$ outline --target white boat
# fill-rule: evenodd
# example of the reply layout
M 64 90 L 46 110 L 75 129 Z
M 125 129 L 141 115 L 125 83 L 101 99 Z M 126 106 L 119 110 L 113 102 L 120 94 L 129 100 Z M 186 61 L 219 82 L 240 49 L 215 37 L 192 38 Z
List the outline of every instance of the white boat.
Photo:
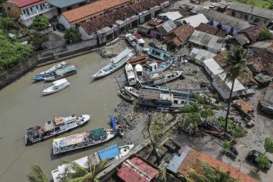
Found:
M 42 72 L 41 72 L 33 77 L 34 82 L 35 81 L 39 81 L 43 80 L 45 76 L 47 76 L 51 74 L 57 70 L 62 68 L 68 64 L 66 62 L 62 62 L 60 63 L 59 63 L 49 68 L 49 69 Z
M 121 146 L 113 145 L 88 156 L 83 157 L 79 159 L 73 161 L 73 162 L 86 169 L 90 169 L 92 165 L 98 164 L 101 160 L 105 160 L 105 158 L 101 159 L 100 154 L 101 153 L 102 153 L 105 151 L 109 152 L 110 150 L 114 150 L 114 155 L 110 154 L 112 155 L 108 157 L 107 160 L 117 160 L 128 155 L 131 150 L 133 149 L 134 145 L 135 144 L 131 144 L 129 145 L 125 145 Z M 61 182 L 64 177 L 66 172 L 68 171 L 73 173 L 72 164 L 73 163 L 67 163 L 60 165 L 55 169 L 51 171 L 52 179 L 53 177 L 53 182 Z
M 62 79 L 52 82 L 51 86 L 50 86 L 42 91 L 42 93 L 41 93 L 43 96 L 55 93 L 60 91 L 64 89 L 70 85 L 70 82 L 67 81 L 67 79 Z
M 133 50 L 126 48 L 120 54 L 115 57 L 111 59 L 111 62 L 102 68 L 96 73 L 92 76 L 94 79 L 98 79 L 106 76 L 112 73 L 122 67 L 130 58 L 134 56 Z
M 134 69 L 132 65 L 128 63 L 125 65 L 125 71 L 129 85 L 131 86 L 136 85 L 137 81 L 135 71 L 134 73 Z
M 139 97 L 139 90 L 135 89 L 137 88 L 131 87 L 124 87 L 124 90 L 129 94 L 137 98 Z
M 182 73 L 184 72 L 181 71 L 167 71 L 169 72 L 158 73 L 151 75 L 150 74 L 150 79 L 148 80 L 147 81 L 151 83 L 151 85 L 155 86 L 156 85 L 161 85 L 175 80 L 181 77 L 182 77 Z M 143 83 L 145 84 L 145 80 Z

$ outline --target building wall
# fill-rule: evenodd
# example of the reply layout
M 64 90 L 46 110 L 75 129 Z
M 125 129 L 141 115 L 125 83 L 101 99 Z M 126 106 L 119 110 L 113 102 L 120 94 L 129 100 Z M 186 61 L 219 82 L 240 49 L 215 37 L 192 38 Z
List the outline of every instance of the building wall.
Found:
M 60 17 L 59 15 L 58 22 L 63 25 L 64 25 L 65 28 L 68 29 L 72 27 L 73 27 L 73 25 L 69 23 L 63 15 L 61 15 Z
M 21 12 L 20 7 L 19 9 L 16 5 L 12 3 L 6 2 L 6 4 L 5 2 L 3 6 L 5 10 L 5 12 L 6 12 L 8 16 L 16 18 L 19 18 L 21 14 Z

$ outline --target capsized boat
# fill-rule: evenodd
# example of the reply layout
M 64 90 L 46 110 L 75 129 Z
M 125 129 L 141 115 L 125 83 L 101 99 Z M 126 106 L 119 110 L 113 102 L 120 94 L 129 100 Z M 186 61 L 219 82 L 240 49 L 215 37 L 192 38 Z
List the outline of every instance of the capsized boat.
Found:
M 60 69 L 67 65 L 67 63 L 66 62 L 62 62 L 57 64 L 56 64 L 47 70 L 46 70 L 42 72 L 41 72 L 33 77 L 33 80 L 36 81 L 42 81 L 45 79 L 43 78 L 53 74 L 57 69 Z
M 53 145 L 52 143 L 53 151 L 53 155 L 57 155 L 72 151 L 89 147 L 104 143 L 111 140 L 112 139 L 117 135 L 116 131 L 112 129 L 96 128 L 89 131 L 84 132 L 75 134 L 65 137 L 58 138 L 53 140 Z
M 68 171 L 73 174 L 72 163 L 75 163 L 82 167 L 86 169 L 90 169 L 92 166 L 97 164 L 101 161 L 108 161 L 108 162 L 117 160 L 128 155 L 131 150 L 133 149 L 134 145 L 135 144 L 131 144 L 120 146 L 117 145 L 117 143 L 106 148 L 92 154 L 73 161 L 73 162 L 60 165 L 55 169 L 51 171 L 52 179 L 53 177 L 53 182 L 62 182 L 62 180 L 65 176 L 65 173 Z
M 126 48 L 119 54 L 115 57 L 111 59 L 111 62 L 102 68 L 96 73 L 92 76 L 94 79 L 98 79 L 106 76 L 114 72 L 122 67 L 130 58 L 134 56 L 133 50 Z
M 67 77 L 69 76 L 77 73 L 77 69 L 75 65 L 66 65 L 68 66 L 64 66 L 63 68 L 58 69 L 51 74 L 47 76 L 44 77 L 44 81 L 54 81 L 62 78 Z
M 41 93 L 43 96 L 52 94 L 60 91 L 68 87 L 69 85 L 70 87 L 70 82 L 67 81 L 67 79 L 62 79 L 52 82 L 51 86 L 50 86 L 42 91 Z
M 44 127 L 40 126 L 37 126 L 31 127 L 26 130 L 25 139 L 25 144 L 28 145 L 36 143 L 47 139 L 51 137 L 56 136 L 86 124 L 90 119 L 90 115 L 84 114 L 83 114 L 79 116 L 73 115 L 65 117 L 56 117 L 51 121 L 49 121 L 45 122 Z

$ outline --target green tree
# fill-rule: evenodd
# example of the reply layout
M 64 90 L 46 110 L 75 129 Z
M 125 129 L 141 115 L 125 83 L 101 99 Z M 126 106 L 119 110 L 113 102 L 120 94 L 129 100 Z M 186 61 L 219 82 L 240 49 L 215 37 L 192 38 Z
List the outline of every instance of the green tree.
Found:
M 32 168 L 31 172 L 29 173 L 27 177 L 28 177 L 29 182 L 49 182 L 49 181 L 44 173 L 40 167 L 41 166 L 36 165 L 35 164 Z
M 259 39 L 260 41 L 272 39 L 272 33 L 266 28 L 262 28 L 264 29 L 260 32 L 258 40 Z
M 75 43 L 80 41 L 81 40 L 81 36 L 79 31 L 75 28 L 69 28 L 71 29 L 67 29 L 65 32 L 64 37 L 66 41 L 66 42 L 70 44 L 71 43 Z
M 42 49 L 42 46 L 44 42 L 48 41 L 48 37 L 47 35 L 43 35 L 39 33 L 33 33 L 31 36 L 31 43 L 34 49 L 38 50 Z
M 269 160 L 265 154 L 262 154 L 258 156 L 256 160 L 257 160 L 258 167 L 257 171 L 258 173 L 259 169 L 263 169 L 267 168 L 267 167 L 269 164 Z
M 239 75 L 246 71 L 246 60 L 247 52 L 244 48 L 240 47 L 232 47 L 230 51 L 228 53 L 226 59 L 227 65 L 227 75 L 226 73 L 225 81 L 231 82 L 231 86 L 229 95 L 228 102 L 227 110 L 225 120 L 225 131 L 227 132 L 228 121 L 232 99 L 233 89 L 234 91 L 234 86 L 236 78 L 238 78 Z
M 4 31 L 6 32 L 12 29 L 16 29 L 16 24 L 12 18 L 8 17 L 0 17 L 0 28 Z
M 269 137 L 266 137 L 265 140 L 264 144 L 264 148 L 266 152 L 273 153 L 273 138 Z
M 31 26 L 34 30 L 40 31 L 45 29 L 48 28 L 49 24 L 49 20 L 48 17 L 47 17 L 43 15 L 39 16 L 36 16 L 33 20 L 33 22 Z
M 230 150 L 231 148 L 231 141 L 229 141 L 225 140 L 222 147 L 224 152 L 226 152 Z

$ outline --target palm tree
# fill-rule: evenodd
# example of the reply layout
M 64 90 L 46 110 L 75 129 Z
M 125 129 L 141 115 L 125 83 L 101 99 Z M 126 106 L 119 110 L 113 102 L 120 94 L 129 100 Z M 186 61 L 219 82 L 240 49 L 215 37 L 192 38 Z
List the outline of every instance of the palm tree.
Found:
M 73 162 L 70 169 L 66 171 L 65 175 L 63 179 L 64 182 L 99 182 L 99 180 L 97 177 L 98 173 L 102 171 L 106 166 L 107 161 L 102 161 L 96 165 L 90 166 L 89 169 L 86 169 L 77 164 L 78 163 Z
M 232 99 L 232 95 L 234 88 L 236 78 L 240 75 L 246 71 L 246 60 L 247 52 L 244 48 L 240 47 L 233 47 L 228 53 L 226 58 L 227 64 L 227 73 L 225 79 L 225 81 L 227 81 L 231 82 L 231 87 L 229 96 L 228 101 L 228 106 L 225 119 L 225 133 L 227 130 L 228 120 L 230 112 L 230 108 Z
M 32 168 L 32 169 L 30 173 L 30 174 L 27 175 L 29 182 L 49 182 L 48 178 L 46 176 L 40 167 L 41 166 L 35 165 Z

